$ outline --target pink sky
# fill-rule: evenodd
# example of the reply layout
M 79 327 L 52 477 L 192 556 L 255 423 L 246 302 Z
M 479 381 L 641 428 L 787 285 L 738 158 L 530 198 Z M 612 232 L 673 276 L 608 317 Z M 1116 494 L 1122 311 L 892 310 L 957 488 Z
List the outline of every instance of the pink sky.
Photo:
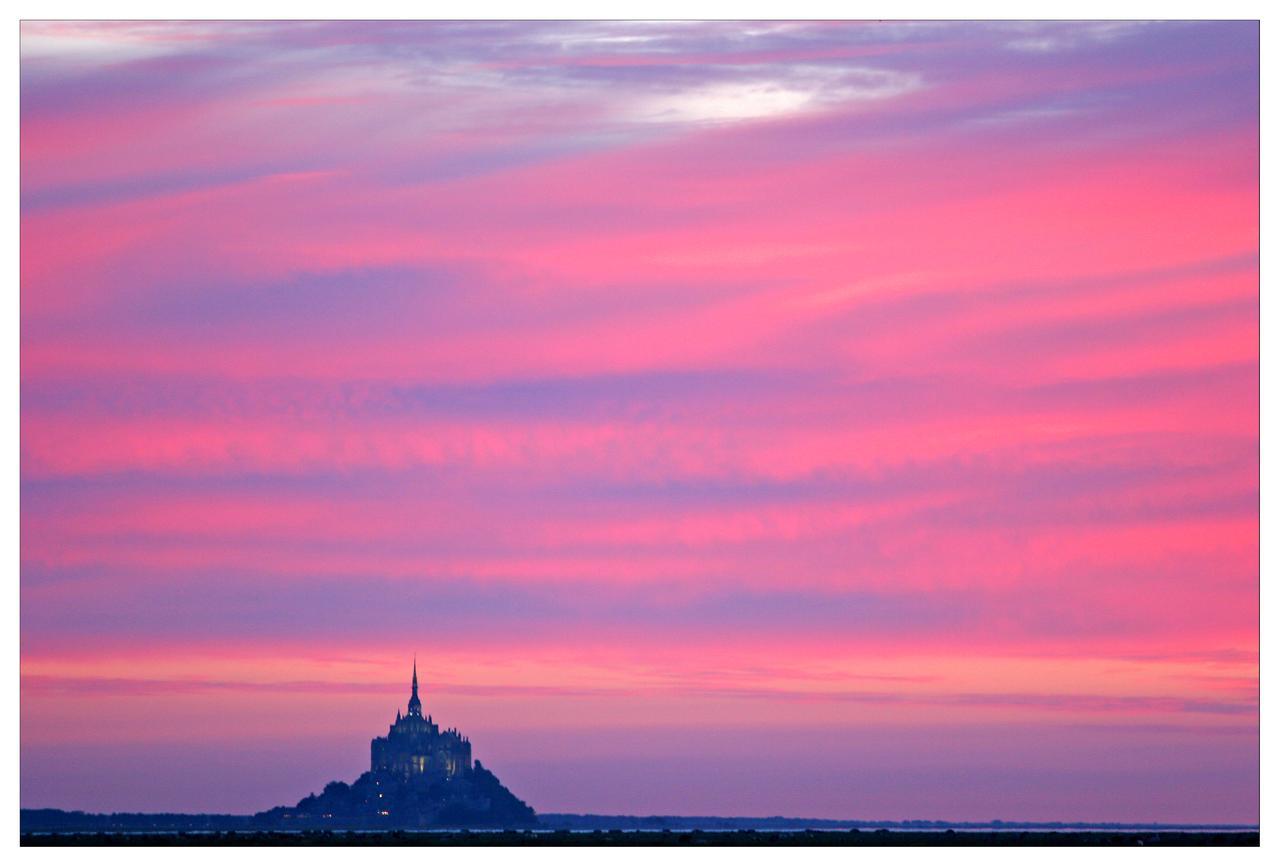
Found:
M 407 698 L 409 658 L 417 652 L 428 712 L 472 736 L 476 756 L 537 810 L 881 818 L 1258 821 L 1258 29 L 1256 23 L 26 23 L 22 26 L 21 804 L 99 810 L 263 810 L 365 770 L 369 745 Z

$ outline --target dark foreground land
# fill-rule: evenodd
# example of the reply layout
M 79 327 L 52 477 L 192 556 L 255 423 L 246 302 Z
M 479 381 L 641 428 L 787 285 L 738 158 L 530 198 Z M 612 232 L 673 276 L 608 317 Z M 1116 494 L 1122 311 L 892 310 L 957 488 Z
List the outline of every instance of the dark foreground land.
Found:
M 813 830 L 786 831 L 754 830 L 707 831 L 700 830 L 568 831 L 383 831 L 361 832 L 325 831 L 279 832 L 115 832 L 23 833 L 20 844 L 29 846 L 565 846 L 973 846 L 1258 846 L 1258 831 L 1219 831 L 1197 832 L 1171 831 L 926 831 L 881 829 L 833 831 Z

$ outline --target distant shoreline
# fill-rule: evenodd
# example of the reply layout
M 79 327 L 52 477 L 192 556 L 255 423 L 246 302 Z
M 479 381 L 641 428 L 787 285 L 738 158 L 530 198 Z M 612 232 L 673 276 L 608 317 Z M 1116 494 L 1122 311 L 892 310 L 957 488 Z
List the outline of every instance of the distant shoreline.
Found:
M 538 813 L 538 833 L 559 832 L 755 832 L 874 832 L 880 830 L 937 834 L 946 831 L 1001 834 L 1027 832 L 1071 834 L 1100 833 L 1258 834 L 1259 825 L 1225 823 L 1049 822 L 913 820 L 880 821 L 859 819 L 839 820 L 798 817 L 736 817 L 657 815 L 646 816 L 558 813 Z M 67 834 L 259 833 L 283 830 L 256 824 L 253 815 L 161 813 L 92 813 L 54 809 L 22 809 L 19 816 L 22 835 L 42 833 Z M 331 827 L 299 828 L 297 832 L 353 831 L 358 832 L 458 833 L 461 829 L 412 829 L 387 825 L 383 827 L 352 827 L 335 824 Z M 487 829 L 471 828 L 479 834 Z
M 572 831 L 568 830 L 418 831 L 346 831 L 108 832 L 22 833 L 22 846 L 513 846 L 868 846 L 873 847 L 944 846 L 967 847 L 1010 846 L 1069 846 L 1258 847 L 1259 831 L 1156 831 L 930 830 L 881 828 L 873 831 L 851 830 L 690 830 Z

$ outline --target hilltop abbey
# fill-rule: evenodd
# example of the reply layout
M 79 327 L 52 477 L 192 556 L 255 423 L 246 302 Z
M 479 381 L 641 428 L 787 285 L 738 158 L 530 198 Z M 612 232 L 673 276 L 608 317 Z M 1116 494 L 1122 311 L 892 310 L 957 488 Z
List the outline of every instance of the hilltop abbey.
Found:
M 406 780 L 417 778 L 436 779 L 450 779 L 470 772 L 472 768 L 470 741 L 453 729 L 441 731 L 429 715 L 424 719 L 419 694 L 415 659 L 413 667 L 411 694 L 404 717 L 397 711 L 395 720 L 386 736 L 374 738 L 371 743 L 371 771 L 387 773 Z
M 441 730 L 430 717 L 422 717 L 422 700 L 417 693 L 417 660 L 413 660 L 413 684 L 406 713 L 396 712 L 396 720 L 384 738 L 374 738 L 369 746 L 370 767 L 354 782 L 331 781 L 319 795 L 308 795 L 293 807 L 274 807 L 252 817 L 256 827 L 267 829 L 421 829 L 425 827 L 532 827 L 538 823 L 538 813 L 504 786 L 489 768 L 471 760 L 471 742 L 455 729 Z
M 331 781 L 319 795 L 312 794 L 291 807 L 280 806 L 253 816 L 254 827 L 296 829 L 364 829 L 456 827 L 481 828 L 522 828 L 537 825 L 536 812 L 512 793 L 479 761 L 473 762 L 471 742 L 455 729 L 441 730 L 430 716 L 424 717 L 414 659 L 411 693 L 405 715 L 398 712 L 387 734 L 371 741 L 371 768 L 352 783 Z

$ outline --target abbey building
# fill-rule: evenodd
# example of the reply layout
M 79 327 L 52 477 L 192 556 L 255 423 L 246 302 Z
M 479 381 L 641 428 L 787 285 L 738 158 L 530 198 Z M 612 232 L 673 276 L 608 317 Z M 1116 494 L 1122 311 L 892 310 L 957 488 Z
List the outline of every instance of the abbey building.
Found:
M 506 788 L 491 771 L 472 758 L 472 743 L 455 729 L 441 730 L 430 716 L 424 717 L 414 660 L 411 695 L 405 715 L 398 712 L 387 734 L 371 741 L 371 768 L 350 784 L 340 781 L 329 782 L 320 794 L 311 794 L 292 807 L 282 806 L 254 815 L 255 827 L 295 829 L 372 829 L 454 827 L 477 828 L 527 828 L 538 824 L 535 811 Z
M 472 769 L 470 741 L 453 729 L 441 730 L 428 715 L 424 719 L 419 695 L 415 660 L 413 670 L 411 695 L 406 714 L 402 716 L 399 711 L 386 736 L 374 738 L 371 743 L 371 771 L 384 772 L 403 779 L 446 780 L 469 774 Z

